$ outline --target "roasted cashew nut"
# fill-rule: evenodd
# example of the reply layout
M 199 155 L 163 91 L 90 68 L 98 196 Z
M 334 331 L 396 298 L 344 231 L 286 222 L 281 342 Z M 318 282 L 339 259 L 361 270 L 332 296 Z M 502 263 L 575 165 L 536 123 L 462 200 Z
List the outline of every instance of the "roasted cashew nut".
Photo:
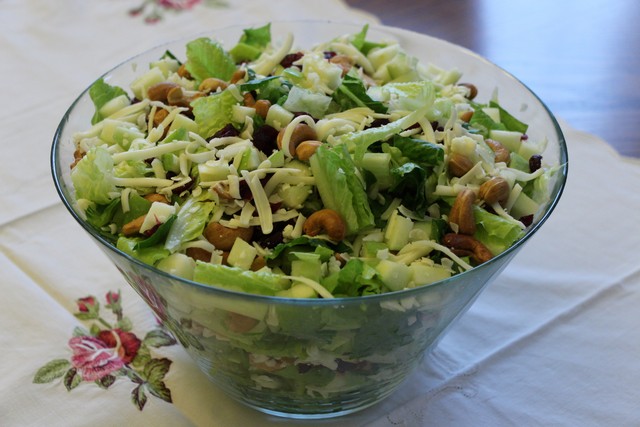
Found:
M 464 235 L 455 233 L 448 233 L 443 236 L 442 244 L 451 249 L 453 253 L 459 256 L 469 256 L 478 264 L 484 263 L 494 257 L 492 252 L 482 243 L 473 237 L 468 235 Z
M 485 142 L 491 149 L 495 155 L 495 162 L 497 163 L 501 162 L 508 163 L 510 159 L 510 153 L 508 149 L 504 145 L 497 141 L 490 139 L 486 139 Z
M 150 86 L 147 90 L 147 97 L 152 101 L 160 101 L 166 104 L 168 96 L 168 93 L 172 90 L 179 87 L 179 85 L 175 83 L 169 82 L 162 82 Z
M 179 86 L 169 90 L 167 94 L 167 103 L 172 106 L 185 107 L 190 107 L 190 103 L 199 97 L 203 96 L 203 93 L 198 91 L 188 91 Z
M 232 228 L 224 226 L 217 222 L 210 222 L 205 229 L 203 233 L 205 238 L 218 249 L 224 251 L 230 251 L 238 237 L 245 241 L 250 242 L 253 236 L 253 227 L 244 227 Z
M 473 235 L 476 230 L 476 225 L 473 210 L 473 206 L 475 202 L 476 196 L 472 190 L 465 188 L 459 192 L 455 200 L 448 216 L 448 220 L 450 224 L 456 224 L 458 233 L 468 235 Z
M 288 143 L 288 154 L 285 150 L 285 154 L 293 156 L 297 147 L 301 142 L 309 140 L 316 140 L 318 139 L 316 131 L 309 125 L 302 123 L 296 124 L 291 133 Z M 288 128 L 288 126 L 281 129 L 277 137 L 277 144 L 279 149 L 283 150 L 283 141 Z
M 199 85 L 198 90 L 205 93 L 215 92 L 219 89 L 223 90 L 228 87 L 228 83 L 223 80 L 214 77 L 210 77 L 203 80 Z
M 314 155 L 316 151 L 322 144 L 321 141 L 311 140 L 301 142 L 296 148 L 295 151 L 295 157 L 302 161 L 307 161 Z
M 346 225 L 339 213 L 331 209 L 323 209 L 312 214 L 304 221 L 303 230 L 305 234 L 312 237 L 322 234 L 327 234 L 330 239 L 334 241 L 339 241 L 345 238 L 346 232 Z

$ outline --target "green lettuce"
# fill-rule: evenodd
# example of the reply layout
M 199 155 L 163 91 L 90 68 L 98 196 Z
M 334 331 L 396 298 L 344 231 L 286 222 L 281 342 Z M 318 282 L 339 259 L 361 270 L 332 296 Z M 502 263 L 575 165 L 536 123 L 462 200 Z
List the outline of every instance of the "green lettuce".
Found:
M 176 219 L 168 233 L 165 243 L 165 248 L 174 253 L 179 247 L 183 243 L 194 239 L 201 235 L 207 223 L 209 216 L 212 211 L 214 206 L 213 202 L 203 202 L 199 201 L 194 198 L 189 198 L 179 210 Z
M 231 78 L 236 68 L 235 63 L 230 55 L 224 50 L 223 46 L 210 38 L 202 37 L 187 43 L 186 50 L 187 61 L 185 66 L 193 78 L 199 83 L 207 78 L 212 77 L 227 81 Z
M 237 63 L 254 60 L 258 58 L 271 41 L 270 23 L 261 27 L 245 29 L 243 30 L 243 34 L 236 45 L 229 52 L 234 61 Z
M 345 296 L 352 297 L 379 294 L 385 291 L 384 285 L 382 281 L 378 276 L 376 270 L 359 259 L 352 258 L 337 272 L 330 275 L 322 281 L 322 285 L 335 296 Z
M 106 83 L 101 77 L 90 87 L 89 92 L 90 97 L 94 104 L 96 110 L 91 120 L 91 124 L 96 124 L 104 119 L 100 112 L 100 110 L 106 103 L 119 96 L 127 94 L 125 90 L 117 86 L 112 86 Z
M 86 154 L 76 165 L 71 172 L 71 177 L 76 193 L 76 199 L 86 199 L 98 204 L 107 204 L 111 202 L 110 193 L 115 192 L 116 188 L 113 179 L 114 162 L 108 151 L 102 147 L 92 147 Z
M 212 136 L 221 129 L 232 121 L 233 113 L 233 106 L 238 102 L 231 92 L 225 91 L 208 96 L 199 98 L 191 103 L 196 124 L 198 125 L 198 133 L 204 138 L 208 138 Z
M 501 123 L 505 126 L 507 130 L 512 131 L 516 131 L 522 133 L 527 133 L 528 125 L 522 122 L 516 118 L 503 108 L 495 101 L 490 101 L 489 107 L 496 108 L 500 111 L 500 119 Z
M 499 254 L 514 244 L 518 240 L 524 236 L 524 231 L 518 225 L 499 216 L 488 212 L 479 206 L 474 206 L 474 215 L 478 226 L 474 237 L 484 244 L 495 255 Z
M 267 271 L 251 271 L 240 268 L 208 263 L 197 261 L 195 267 L 193 280 L 197 282 L 241 292 L 264 295 L 275 295 L 277 292 L 288 288 L 289 281 L 281 276 Z
M 135 258 L 147 264 L 154 265 L 159 261 L 170 255 L 169 251 L 163 248 L 162 244 L 158 244 L 148 247 L 138 247 L 139 243 L 145 239 L 138 237 L 129 238 L 125 237 L 119 237 L 116 244 L 118 249 Z
M 338 212 L 346 223 L 348 234 L 353 234 L 374 225 L 374 218 L 369 205 L 368 197 L 365 191 L 363 183 L 359 176 L 355 165 L 344 145 L 333 148 L 327 148 L 321 145 L 310 160 L 311 169 L 316 179 L 316 187 L 325 206 Z
M 347 74 L 344 77 L 340 86 L 336 89 L 332 95 L 333 100 L 339 105 L 342 111 L 359 107 L 367 107 L 376 112 L 377 113 L 386 113 L 387 109 L 381 102 L 372 100 L 367 93 L 364 85 L 361 79 Z

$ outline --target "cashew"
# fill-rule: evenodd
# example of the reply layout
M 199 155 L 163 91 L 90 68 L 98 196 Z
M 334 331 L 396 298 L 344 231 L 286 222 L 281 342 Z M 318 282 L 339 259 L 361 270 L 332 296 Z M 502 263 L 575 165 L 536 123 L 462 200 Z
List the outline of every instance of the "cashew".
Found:
M 460 119 L 464 122 L 468 123 L 471 119 L 473 116 L 474 112 L 470 110 L 464 112 L 460 115 Z
M 257 115 L 264 119 L 266 119 L 269 109 L 271 106 L 271 102 L 267 100 L 257 100 L 254 105 L 255 110 Z
M 73 169 L 77 164 L 84 156 L 86 154 L 82 149 L 78 148 L 76 148 L 73 155 L 74 155 L 74 160 L 71 164 L 69 169 Z
M 457 256 L 470 256 L 476 263 L 481 264 L 491 259 L 493 255 L 489 249 L 482 243 L 473 237 L 471 236 L 453 233 L 448 233 L 443 236 L 442 243 L 453 251 Z
M 205 93 L 215 92 L 219 89 L 223 90 L 228 87 L 228 83 L 220 79 L 211 77 L 203 80 L 199 85 L 198 90 Z
M 510 151 L 499 142 L 491 139 L 486 139 L 485 142 L 491 149 L 495 154 L 495 163 L 502 162 L 508 163 L 510 159 Z
M 243 96 L 243 102 L 245 106 L 250 107 L 254 107 L 256 102 L 255 98 L 254 97 L 250 92 L 246 92 Z
M 191 80 L 192 78 L 191 74 L 190 73 L 187 69 L 185 64 L 181 64 L 179 68 L 178 69 L 177 73 L 180 77 L 185 78 Z
M 198 91 L 188 91 L 179 86 L 174 88 L 169 90 L 167 94 L 167 102 L 169 105 L 183 107 L 190 107 L 190 103 L 204 94 Z
M 494 177 L 480 185 L 478 196 L 491 206 L 496 202 L 503 203 L 508 199 L 511 190 L 508 182 L 503 177 Z
M 250 267 L 250 270 L 255 271 L 257 271 L 261 269 L 266 266 L 266 260 L 263 256 L 259 255 L 253 260 L 253 261 Z
M 302 141 L 295 149 L 295 154 L 298 159 L 302 161 L 308 161 L 315 153 L 318 147 L 322 145 L 321 141 L 310 140 L 306 141 Z
M 458 86 L 462 86 L 467 88 L 468 89 L 468 93 L 465 97 L 470 100 L 472 100 L 476 97 L 478 93 L 478 89 L 477 88 L 474 84 L 468 83 L 459 83 Z
M 331 209 L 323 209 L 312 214 L 304 221 L 303 230 L 306 235 L 312 236 L 316 236 L 320 234 L 327 234 L 332 241 L 339 241 L 345 238 L 346 232 L 346 225 L 339 213 Z
M 147 96 L 150 100 L 155 101 L 167 102 L 167 98 L 169 91 L 180 86 L 176 83 L 168 82 L 162 82 L 156 84 L 149 87 L 147 91 Z
M 199 260 L 205 262 L 210 262 L 212 253 L 210 252 L 205 249 L 197 247 L 190 247 L 186 249 L 186 255 L 194 259 L 195 260 Z
M 301 142 L 309 140 L 317 140 L 317 133 L 313 128 L 306 124 L 297 123 L 294 128 L 289 139 L 288 144 L 289 154 L 294 155 L 296 148 Z M 288 127 L 283 127 L 280 131 L 277 137 L 277 144 L 279 149 L 283 149 L 283 138 L 286 131 Z
M 253 236 L 253 227 L 243 228 L 245 227 L 232 228 L 224 226 L 217 222 L 212 222 L 208 224 L 203 233 L 206 239 L 218 249 L 224 251 L 230 251 L 237 237 L 245 241 L 250 242 Z
M 354 60 L 350 57 L 346 55 L 339 54 L 330 58 L 328 62 L 338 65 L 342 70 L 342 76 L 348 73 L 354 64 Z
M 459 192 L 454 202 L 448 217 L 449 225 L 456 224 L 458 233 L 469 235 L 473 235 L 476 230 L 476 225 L 473 211 L 473 207 L 476 197 L 475 193 L 471 190 L 466 188 Z
M 234 84 L 241 80 L 245 77 L 246 73 L 246 71 L 242 69 L 237 69 L 232 75 L 230 81 L 230 83 Z
M 450 153 L 447 166 L 450 174 L 455 177 L 461 177 L 471 170 L 474 165 L 472 161 L 467 157 L 459 153 Z
M 139 233 L 141 227 L 147 215 L 141 215 L 135 219 L 123 225 L 122 230 L 123 235 L 127 236 L 131 236 Z
M 154 114 L 153 117 L 153 126 L 154 128 L 159 126 L 164 120 L 168 115 L 169 113 L 167 110 L 163 109 L 157 109 Z

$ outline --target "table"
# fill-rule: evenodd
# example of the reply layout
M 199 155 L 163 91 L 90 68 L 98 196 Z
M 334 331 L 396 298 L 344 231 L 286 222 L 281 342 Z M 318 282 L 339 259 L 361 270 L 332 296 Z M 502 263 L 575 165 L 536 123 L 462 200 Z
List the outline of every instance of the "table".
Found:
M 0 348 L 0 425 L 9 427 L 72 426 L 288 426 L 388 427 L 393 426 L 592 426 L 640 424 L 640 405 L 637 388 L 640 381 L 638 310 L 640 303 L 640 226 L 636 217 L 640 207 L 640 157 L 632 126 L 638 117 L 637 31 L 633 30 L 639 6 L 634 2 L 555 2 L 439 1 L 246 0 L 241 2 L 214 0 L 130 0 L 76 1 L 4 0 L 0 4 L 0 68 L 5 81 L 0 90 L 5 107 L 0 118 Z M 569 177 L 565 192 L 552 217 L 467 312 L 399 390 L 377 406 L 337 420 L 307 423 L 277 419 L 240 406 L 207 381 L 175 339 L 161 331 L 150 310 L 64 209 L 50 180 L 49 151 L 54 131 L 71 102 L 105 69 L 153 45 L 232 23 L 250 24 L 278 19 L 323 19 L 374 24 L 379 21 L 443 37 L 479 52 L 515 74 L 540 94 L 557 114 L 569 147 Z M 113 354 L 114 334 L 97 341 L 86 338 L 92 322 L 117 329 L 123 364 L 136 350 L 136 336 L 155 364 L 153 392 L 124 376 L 80 381 L 69 365 L 72 355 Z
M 552 0 L 503 2 L 494 0 L 347 0 L 348 4 L 378 15 L 382 23 L 432 35 L 466 47 L 482 55 L 515 75 L 543 99 L 554 113 L 570 122 L 573 126 L 604 138 L 623 155 L 640 157 L 640 141 L 635 125 L 640 119 L 640 100 L 637 89 L 640 85 L 640 56 L 636 55 L 640 48 L 640 34 L 636 24 L 640 18 L 640 4 L 633 0 L 578 0 L 556 1 Z

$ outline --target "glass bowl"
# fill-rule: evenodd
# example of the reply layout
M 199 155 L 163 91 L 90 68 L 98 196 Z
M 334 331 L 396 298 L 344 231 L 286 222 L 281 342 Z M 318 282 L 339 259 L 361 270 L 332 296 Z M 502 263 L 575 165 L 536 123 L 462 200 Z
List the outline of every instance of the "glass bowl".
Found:
M 182 344 L 201 369 L 216 385 L 233 398 L 263 412 L 293 418 L 326 418 L 347 414 L 375 404 L 393 392 L 413 370 L 425 354 L 435 346 L 455 320 L 466 311 L 482 291 L 508 264 L 550 215 L 561 195 L 567 172 L 567 149 L 558 123 L 542 101 L 521 82 L 495 65 L 468 50 L 441 40 L 413 32 L 382 26 L 370 26 L 368 37 L 372 40 L 395 39 L 410 53 L 427 63 L 460 70 L 464 80 L 474 82 L 481 93 L 490 94 L 498 87 L 501 105 L 529 124 L 531 138 L 547 137 L 549 141 L 544 157 L 547 163 L 561 165 L 552 189 L 551 200 L 523 238 L 506 251 L 476 268 L 431 285 L 374 296 L 331 299 L 293 299 L 240 293 L 201 284 L 173 276 L 141 262 L 118 250 L 82 219 L 75 202 L 69 167 L 74 153 L 72 135 L 89 127 L 94 108 L 87 89 L 80 95 L 65 114 L 55 134 L 51 157 L 53 176 L 58 193 L 70 213 L 111 260 L 129 283 Z M 274 40 L 291 31 L 299 47 L 308 47 L 341 35 L 360 31 L 361 25 L 324 22 L 277 22 L 272 24 Z M 179 58 L 184 58 L 185 44 L 195 36 L 154 48 L 115 67 L 103 76 L 109 84 L 127 87 L 140 70 L 169 49 Z M 229 47 L 238 40 L 245 25 L 213 30 L 205 34 Z

